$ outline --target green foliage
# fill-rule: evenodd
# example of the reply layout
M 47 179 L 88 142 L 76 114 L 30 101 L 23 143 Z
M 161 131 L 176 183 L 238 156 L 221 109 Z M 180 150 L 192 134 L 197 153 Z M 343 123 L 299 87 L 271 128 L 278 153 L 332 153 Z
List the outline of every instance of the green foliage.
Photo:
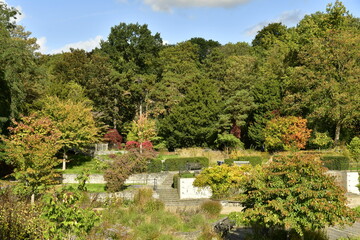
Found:
M 263 161 L 263 158 L 260 156 L 242 156 L 235 159 L 224 159 L 224 163 L 225 163 L 231 166 L 232 164 L 233 166 L 234 161 L 248 161 L 252 166 L 261 165 Z
M 177 188 L 179 188 L 179 184 L 180 176 L 179 174 L 175 174 L 173 177 L 173 188 L 179 189 Z
M 150 160 L 156 158 L 156 153 L 152 151 L 144 151 L 141 153 L 136 149 L 132 150 L 128 150 L 130 151 L 126 154 L 120 155 L 115 155 L 113 160 L 110 164 L 104 175 L 104 177 L 107 183 L 107 191 L 113 192 L 120 191 L 123 187 L 126 180 L 130 175 L 134 173 L 143 172 L 146 170 L 147 164 Z
M 162 162 L 162 160 L 158 159 L 151 159 L 148 164 L 147 167 L 147 172 L 152 173 L 156 173 L 161 172 L 163 167 Z
M 238 148 L 243 149 L 244 147 L 243 143 L 237 138 L 232 134 L 228 134 L 224 133 L 222 134 L 218 134 L 218 136 L 215 142 L 218 148 L 222 150 L 230 150 Z
M 327 156 L 322 156 L 321 159 L 324 163 L 324 166 L 328 168 L 330 170 L 349 170 L 350 162 L 349 158 L 345 156 L 333 156 L 325 155 Z
M 222 206 L 220 202 L 218 201 L 214 201 L 208 200 L 210 201 L 206 201 L 201 204 L 200 209 L 211 217 L 218 217 L 222 209 Z
M 230 166 L 226 164 L 222 165 L 204 169 L 199 175 L 197 175 L 193 185 L 197 187 L 204 187 L 209 186 L 212 191 L 212 197 L 216 199 L 223 199 L 232 195 L 236 192 L 244 178 L 245 173 L 251 168 L 248 166 Z
M 305 148 L 308 139 L 309 139 L 311 131 L 306 127 L 307 120 L 299 117 L 290 116 L 286 117 L 277 117 L 269 121 L 265 129 L 265 145 L 269 151 L 283 150 L 287 150 L 300 149 Z
M 319 132 L 314 132 L 314 137 L 312 138 L 310 138 L 309 143 L 312 147 L 320 149 L 325 149 L 329 148 L 333 145 L 334 141 L 331 138 L 327 132 L 323 133 Z
M 338 224 L 347 224 L 354 221 L 354 215 L 352 210 L 346 206 L 346 198 L 342 189 L 335 184 L 334 178 L 326 174 L 326 168 L 322 168 L 322 162 L 313 156 L 297 154 L 293 156 L 285 156 L 274 159 L 270 164 L 255 168 L 253 171 L 246 175 L 246 179 L 242 183 L 241 188 L 244 192 L 239 195 L 239 199 L 244 207 L 244 217 L 252 226 L 256 226 L 260 229 L 281 230 L 292 229 L 295 235 L 303 236 L 305 232 L 320 229 Z
M 80 204 L 81 194 L 76 191 L 72 192 L 62 189 L 53 193 L 44 196 L 44 202 L 42 206 L 43 210 L 42 216 L 46 219 L 50 221 L 51 225 L 48 231 L 56 237 L 53 239 L 58 239 L 69 238 L 74 235 L 81 239 L 85 239 L 86 234 L 89 233 L 92 228 L 99 219 L 92 209 L 83 208 Z
M 78 189 L 80 191 L 87 191 L 87 188 L 86 183 L 89 179 L 89 171 L 88 169 L 84 169 L 80 174 L 79 173 L 75 180 L 79 181 L 78 182 L 77 190 Z
M 3 188 L 0 193 L 0 239 L 5 240 L 23 239 L 32 240 L 42 240 L 49 239 L 50 235 L 46 233 L 49 227 L 48 223 L 44 219 L 40 219 L 41 209 L 23 201 L 13 194 L 12 189 L 8 188 Z
M 354 137 L 351 141 L 347 146 L 349 151 L 350 151 L 351 156 L 354 160 L 358 162 L 360 159 L 360 138 L 358 137 Z
M 60 130 L 61 134 L 60 142 L 62 143 L 63 147 L 63 153 L 64 157 L 63 162 L 63 170 L 65 170 L 66 166 L 65 164 L 67 156 L 66 154 L 69 149 L 82 149 L 90 144 L 96 142 L 98 138 L 97 135 L 99 130 L 95 123 L 93 116 L 91 107 L 87 106 L 86 102 L 79 102 L 77 103 L 70 100 L 62 100 L 56 97 L 48 97 L 45 99 L 43 99 L 43 105 L 42 109 L 41 114 L 50 118 L 54 123 L 56 127 Z
M 22 117 L 20 122 L 13 121 L 14 127 L 8 128 L 11 134 L 8 139 L 3 139 L 6 145 L 5 151 L 7 162 L 15 166 L 15 169 L 13 175 L 20 183 L 16 186 L 22 194 L 28 194 L 33 195 L 45 190 L 50 185 L 57 183 L 56 179 L 59 175 L 57 171 L 53 168 L 59 164 L 59 160 L 54 157 L 57 151 L 62 147 L 60 139 L 61 135 L 59 131 L 50 119 L 44 117 L 40 118 L 35 114 L 28 117 Z
M 187 166 L 187 164 L 191 164 L 196 163 L 200 165 L 202 167 L 200 168 L 208 167 L 209 165 L 209 159 L 205 157 L 188 157 L 186 158 L 170 158 L 165 160 L 164 165 L 164 169 L 168 171 L 172 171 L 185 170 Z

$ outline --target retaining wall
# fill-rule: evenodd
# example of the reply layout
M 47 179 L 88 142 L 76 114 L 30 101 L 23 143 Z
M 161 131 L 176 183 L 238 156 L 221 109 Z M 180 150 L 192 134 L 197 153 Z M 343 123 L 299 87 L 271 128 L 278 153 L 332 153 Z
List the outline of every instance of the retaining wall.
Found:
M 210 188 L 211 187 L 194 187 L 193 184 L 195 178 L 180 178 L 179 181 L 179 187 L 178 192 L 179 190 L 179 195 L 180 199 L 196 199 L 209 198 L 212 196 L 212 192 Z

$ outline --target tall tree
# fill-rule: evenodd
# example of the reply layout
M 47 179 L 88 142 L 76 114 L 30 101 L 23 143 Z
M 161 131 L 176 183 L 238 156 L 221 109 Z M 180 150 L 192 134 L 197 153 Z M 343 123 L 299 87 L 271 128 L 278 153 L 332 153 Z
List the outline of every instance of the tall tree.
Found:
M 353 27 L 353 18 L 346 10 L 340 1 L 336 1 L 334 5 L 329 5 L 326 13 L 321 14 L 319 13 L 305 17 L 299 25 L 297 30 L 300 34 L 300 40 L 303 44 L 298 54 L 299 66 L 295 67 L 288 86 L 288 91 L 286 101 L 292 108 L 305 109 L 309 112 L 308 116 L 313 122 L 325 119 L 334 126 L 334 135 L 335 144 L 339 144 L 341 129 L 346 126 L 351 126 L 360 117 L 360 95 L 358 90 L 360 86 L 360 43 L 360 36 L 359 28 Z
M 60 130 L 61 134 L 60 140 L 62 144 L 63 162 L 63 170 L 66 170 L 67 152 L 71 149 L 82 149 L 97 141 L 97 135 L 99 130 L 96 126 L 93 116 L 92 112 L 92 108 L 81 102 L 75 103 L 70 100 L 61 100 L 56 97 L 48 97 L 43 100 L 43 107 L 40 113 L 45 116 L 49 117 L 54 123 L 56 127 Z
M 20 122 L 13 121 L 14 127 L 10 127 L 10 136 L 8 139 L 4 139 L 6 146 L 6 157 L 10 164 L 15 165 L 14 176 L 20 182 L 17 186 L 20 190 L 21 193 L 29 193 L 32 197 L 31 199 L 33 204 L 35 195 L 42 191 L 46 190 L 48 186 L 57 182 L 56 179 L 59 175 L 53 167 L 57 166 L 61 161 L 54 157 L 56 153 L 62 146 L 60 139 L 61 134 L 49 118 L 40 118 L 34 114 L 28 117 L 22 117 Z

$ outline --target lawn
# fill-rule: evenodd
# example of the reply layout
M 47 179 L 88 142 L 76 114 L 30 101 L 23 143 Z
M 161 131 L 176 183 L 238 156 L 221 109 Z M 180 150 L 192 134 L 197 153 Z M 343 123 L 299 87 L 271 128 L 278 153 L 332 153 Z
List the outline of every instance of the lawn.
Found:
M 81 155 L 74 155 L 70 157 L 69 158 L 69 162 L 67 163 L 67 167 L 65 171 L 63 171 L 63 173 L 68 174 L 79 174 L 83 172 L 84 170 L 88 170 L 90 174 L 103 174 L 105 169 L 106 169 L 107 164 L 106 163 L 102 161 L 89 156 Z M 61 166 L 59 166 L 58 169 L 61 169 Z

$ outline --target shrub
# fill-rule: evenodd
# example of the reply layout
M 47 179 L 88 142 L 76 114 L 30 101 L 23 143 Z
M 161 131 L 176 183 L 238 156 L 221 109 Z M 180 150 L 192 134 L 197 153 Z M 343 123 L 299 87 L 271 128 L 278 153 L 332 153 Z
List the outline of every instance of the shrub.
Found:
M 12 192 L 11 188 L 5 188 L 5 190 L 2 190 L 0 194 L 0 239 L 5 240 L 22 239 L 26 239 L 30 240 L 34 239 L 48 239 L 44 235 L 44 233 L 49 227 L 45 220 L 39 217 L 41 213 L 39 209 L 24 202 L 19 200 Z
M 144 210 L 147 213 L 153 213 L 159 211 L 164 210 L 165 206 L 163 202 L 159 200 L 155 199 L 151 200 L 145 203 Z
M 326 167 L 330 170 L 348 170 L 349 168 L 349 158 L 345 156 L 324 156 L 320 158 L 323 162 L 325 167 Z
M 234 159 L 224 159 L 224 163 L 230 166 L 233 165 L 234 161 Z
M 261 156 L 242 156 L 237 159 L 237 161 L 249 161 L 252 166 L 261 165 L 263 160 Z
M 169 171 L 172 171 L 185 170 L 188 163 L 199 163 L 202 168 L 207 167 L 209 166 L 209 162 L 208 158 L 202 157 L 190 157 L 186 158 L 176 158 L 166 159 L 164 163 L 164 168 Z
M 159 159 L 151 159 L 148 164 L 147 168 L 147 172 L 152 173 L 157 173 L 162 171 L 162 161 Z
M 121 149 L 122 137 L 116 129 L 109 129 L 105 135 L 103 137 L 105 141 L 110 143 L 116 147 L 116 148 Z
M 140 145 L 138 142 L 134 141 L 127 141 L 125 147 L 126 150 L 134 149 L 138 149 Z
M 140 144 L 142 146 L 143 150 L 153 150 L 153 144 L 149 141 L 145 141 Z
M 173 187 L 177 189 L 178 189 L 179 185 L 179 181 L 180 177 L 179 174 L 175 174 L 173 177 Z
M 222 209 L 222 207 L 221 203 L 217 201 L 213 201 L 209 200 L 210 201 L 206 201 L 201 204 L 200 209 L 207 214 L 212 217 L 217 217 L 220 213 Z
M 148 188 L 140 188 L 137 193 L 136 193 L 134 197 L 134 201 L 135 205 L 141 207 L 145 206 L 146 203 L 150 202 L 153 198 L 152 199 L 153 190 Z

